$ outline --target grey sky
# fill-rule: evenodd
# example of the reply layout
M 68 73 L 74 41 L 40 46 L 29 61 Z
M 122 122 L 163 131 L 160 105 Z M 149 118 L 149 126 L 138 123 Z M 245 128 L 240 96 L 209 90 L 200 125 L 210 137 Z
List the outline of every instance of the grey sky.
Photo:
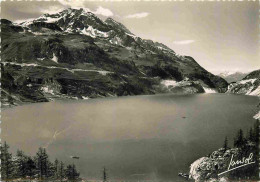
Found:
M 177 53 L 192 56 L 202 66 L 213 73 L 218 73 L 224 71 L 248 71 L 255 70 L 260 68 L 259 49 L 259 1 L 231 2 L 201 2 L 195 1 L 173 2 L 143 2 L 100 2 L 96 1 L 92 2 L 84 1 L 65 2 L 51 1 L 36 1 L 32 2 L 26 1 L 14 2 L 16 1 L 1 2 L 1 17 L 14 21 L 32 18 L 36 18 L 45 13 L 53 13 L 69 7 L 76 8 L 82 7 L 87 8 L 96 13 L 103 19 L 109 16 L 122 23 L 131 31 L 142 38 L 151 39 L 165 44 L 171 48 Z

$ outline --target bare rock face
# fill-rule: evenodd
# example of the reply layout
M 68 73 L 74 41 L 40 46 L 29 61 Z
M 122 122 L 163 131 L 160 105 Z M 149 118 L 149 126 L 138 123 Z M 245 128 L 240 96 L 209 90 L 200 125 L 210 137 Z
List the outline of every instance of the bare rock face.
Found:
M 213 89 L 219 92 L 225 92 L 228 86 L 227 82 L 223 79 L 210 73 L 204 69 L 191 57 L 178 55 L 172 50 L 163 44 L 149 40 L 146 40 L 134 35 L 122 24 L 109 17 L 105 22 L 93 14 L 82 9 L 72 9 L 70 8 L 54 14 L 45 14 L 34 20 L 16 24 L 4 19 L 1 20 L 2 54 L 2 58 L 1 62 L 3 79 L 2 86 L 2 90 L 7 95 L 3 97 L 4 104 L 12 103 L 17 104 L 25 102 L 35 102 L 46 101 L 57 98 L 90 98 L 112 96 L 150 94 L 167 92 L 190 93 L 201 93 L 206 91 L 203 88 Z M 160 83 L 164 80 L 171 80 L 180 82 L 178 86 L 169 89 Z M 54 84 L 59 85 L 55 92 L 50 92 Z M 182 84 L 188 80 L 187 84 Z

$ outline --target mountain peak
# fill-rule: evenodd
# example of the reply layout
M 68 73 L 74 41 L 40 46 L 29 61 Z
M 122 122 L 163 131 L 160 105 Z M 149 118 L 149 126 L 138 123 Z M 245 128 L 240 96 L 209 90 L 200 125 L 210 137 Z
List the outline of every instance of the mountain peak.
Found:
M 129 34 L 134 37 L 134 34 L 129 31 L 124 25 L 111 18 L 108 18 L 104 21 L 102 20 L 93 13 L 90 9 L 86 8 L 81 8 L 77 9 L 73 8 L 67 8 L 57 13 L 51 14 L 47 13 L 33 20 L 24 22 L 20 24 L 20 25 L 28 27 L 29 26 L 37 22 L 54 23 L 60 27 L 64 32 L 73 32 L 73 33 L 77 32 L 82 33 L 86 35 L 94 36 L 95 38 L 95 32 L 99 32 L 99 36 L 101 34 L 104 38 L 103 33 L 111 32 L 114 31 L 118 33 Z M 104 36 L 107 37 L 107 35 Z
M 102 35 L 107 32 L 111 30 L 110 29 L 106 23 L 105 23 L 87 8 L 83 8 L 77 9 L 69 8 L 61 11 L 57 13 L 51 14 L 45 14 L 34 20 L 21 23 L 20 25 L 25 26 L 27 27 L 36 22 L 54 23 L 58 26 L 65 32 L 71 33 L 71 32 L 75 33 L 76 32 L 82 33 L 86 35 L 93 36 L 95 37 L 96 32 L 100 32 L 97 34 Z

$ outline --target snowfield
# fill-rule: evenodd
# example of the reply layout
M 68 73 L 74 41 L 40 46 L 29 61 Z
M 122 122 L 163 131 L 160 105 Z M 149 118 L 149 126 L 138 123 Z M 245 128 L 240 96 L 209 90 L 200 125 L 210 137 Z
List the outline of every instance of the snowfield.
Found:
M 82 34 L 87 35 L 93 37 L 91 38 L 102 37 L 106 38 L 110 35 L 109 34 L 108 32 L 103 32 L 93 28 L 94 27 L 90 26 L 86 29 L 85 27 L 82 31 L 79 32 Z

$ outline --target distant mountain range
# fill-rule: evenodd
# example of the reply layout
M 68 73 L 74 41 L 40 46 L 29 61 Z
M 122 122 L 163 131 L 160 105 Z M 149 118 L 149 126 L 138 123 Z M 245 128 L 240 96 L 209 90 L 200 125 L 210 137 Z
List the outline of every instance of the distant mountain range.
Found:
M 226 92 L 228 84 L 224 79 L 212 74 L 200 66 L 192 57 L 179 55 L 165 45 L 154 41 L 143 39 L 133 34 L 122 24 L 110 18 L 103 21 L 92 13 L 84 11 L 84 9 L 72 9 L 70 8 L 55 14 L 45 14 L 36 19 L 31 21 L 27 21 L 17 24 L 5 19 L 1 19 L 2 57 L 1 61 L 2 73 L 2 105 L 15 105 L 26 102 L 43 102 L 58 99 L 70 98 L 75 99 L 83 99 L 99 97 L 131 95 L 163 93 L 169 92 L 178 93 Z
M 228 83 L 235 82 L 242 80 L 248 73 L 236 72 L 230 72 L 226 71 L 224 72 L 219 74 L 216 76 L 220 76 L 220 77 L 225 79 Z

